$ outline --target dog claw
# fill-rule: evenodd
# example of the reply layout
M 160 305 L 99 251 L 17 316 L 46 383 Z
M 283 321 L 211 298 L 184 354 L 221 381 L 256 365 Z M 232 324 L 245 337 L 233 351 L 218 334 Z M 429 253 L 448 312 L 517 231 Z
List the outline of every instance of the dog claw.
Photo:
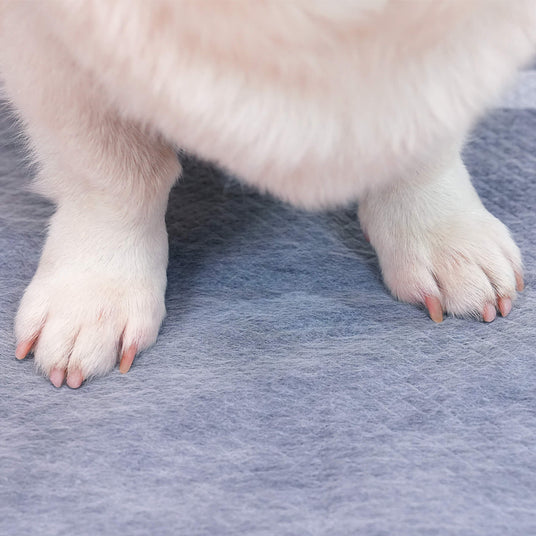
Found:
M 128 349 L 123 352 L 120 362 L 119 369 L 122 374 L 128 372 L 132 364 L 134 359 L 137 352 L 137 348 L 135 345 L 131 345 Z
M 484 321 L 488 323 L 493 321 L 496 317 L 496 309 L 494 305 L 490 304 L 486 304 L 482 313 L 482 317 Z
M 523 276 L 520 274 L 516 272 L 515 274 L 516 286 L 516 290 L 520 292 L 524 290 L 524 283 Z
M 443 320 L 443 313 L 441 303 L 439 298 L 431 296 L 425 296 L 425 305 L 429 312 L 431 319 L 435 322 L 440 324 Z
M 76 389 L 80 387 L 84 380 L 83 376 L 80 370 L 76 369 L 72 370 L 69 370 L 67 378 L 67 385 L 71 388 Z
M 30 339 L 32 340 L 27 340 L 22 342 L 17 345 L 15 353 L 15 357 L 19 360 L 21 360 L 25 358 L 28 354 L 33 346 L 34 345 L 35 339 Z
M 512 300 L 509 298 L 504 298 L 500 297 L 502 298 L 498 298 L 498 302 L 497 302 L 499 310 L 502 316 L 505 317 L 509 314 L 512 308 Z
M 64 381 L 65 377 L 65 370 L 57 368 L 53 368 L 51 372 L 49 378 L 51 382 L 54 386 L 58 388 L 61 387 Z

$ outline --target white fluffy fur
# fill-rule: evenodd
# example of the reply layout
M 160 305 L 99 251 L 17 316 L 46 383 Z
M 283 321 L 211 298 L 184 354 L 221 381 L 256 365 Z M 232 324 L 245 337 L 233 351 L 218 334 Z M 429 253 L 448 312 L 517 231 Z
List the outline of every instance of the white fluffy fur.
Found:
M 0 68 L 6 94 L 23 118 L 39 166 L 38 188 L 58 204 L 38 270 L 22 301 L 15 326 L 18 342 L 36 339 L 34 350 L 37 365 L 48 375 L 54 369 L 82 372 L 84 378 L 110 371 L 121 348 L 145 348 L 155 340 L 162 317 L 167 251 L 164 217 L 168 193 L 180 169 L 172 147 L 181 147 L 214 161 L 259 188 L 295 204 L 313 209 L 360 199 L 360 219 L 378 253 L 387 286 L 400 299 L 421 304 L 426 296 L 438 296 L 444 310 L 457 314 L 481 314 L 486 304 L 496 305 L 497 296 L 515 298 L 515 271 L 521 273 L 520 255 L 507 230 L 481 205 L 459 156 L 461 141 L 479 113 L 493 100 L 518 66 L 530 58 L 536 43 L 536 3 L 532 0 L 450 0 L 446 1 L 354 0 L 114 0 L 50 0 L 43 2 L 0 0 Z

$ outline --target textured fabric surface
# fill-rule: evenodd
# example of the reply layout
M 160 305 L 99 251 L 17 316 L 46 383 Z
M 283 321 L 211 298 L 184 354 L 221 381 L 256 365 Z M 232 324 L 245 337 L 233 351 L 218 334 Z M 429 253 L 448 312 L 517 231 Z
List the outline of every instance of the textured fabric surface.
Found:
M 15 361 L 12 325 L 17 303 L 36 266 L 52 206 L 25 190 L 30 178 L 8 113 L 0 115 L 0 390 L 0 533 L 7 535 L 375 535 L 527 535 L 536 533 L 536 208 L 535 153 L 536 111 L 522 108 L 530 97 L 522 88 L 509 93 L 508 109 L 496 110 L 479 125 L 466 148 L 466 161 L 486 206 L 510 227 L 524 254 L 527 286 L 509 317 L 487 324 L 450 318 L 436 326 L 422 310 L 394 301 L 383 288 L 376 259 L 358 227 L 355 208 L 320 214 L 305 213 L 248 190 L 209 165 L 187 159 L 183 181 L 172 191 L 168 217 L 170 256 L 167 317 L 156 345 L 138 357 L 128 375 L 115 373 L 74 390 L 56 388 L 33 372 L 32 360 Z

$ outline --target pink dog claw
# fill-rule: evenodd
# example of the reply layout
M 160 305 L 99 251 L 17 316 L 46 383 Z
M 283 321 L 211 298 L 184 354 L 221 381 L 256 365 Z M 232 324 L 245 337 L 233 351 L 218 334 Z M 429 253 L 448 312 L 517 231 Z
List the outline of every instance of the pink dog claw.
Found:
M 61 387 L 63 384 L 65 377 L 65 370 L 57 368 L 53 368 L 50 374 L 49 378 L 52 384 L 57 388 Z
M 77 369 L 73 369 L 68 371 L 67 380 L 67 384 L 70 388 L 75 389 L 79 388 L 83 382 L 84 380 L 83 376 L 80 370 Z
M 498 300 L 497 304 L 500 312 L 503 317 L 506 317 L 510 312 L 512 308 L 512 300 L 509 298 L 505 298 L 500 297 Z
M 524 290 L 524 281 L 522 275 L 516 272 L 515 274 L 516 286 L 516 290 L 520 292 Z
M 134 359 L 137 352 L 137 348 L 135 345 L 131 345 L 128 349 L 123 352 L 120 362 L 119 369 L 122 374 L 125 374 L 130 369 Z
M 425 305 L 429 312 L 431 319 L 435 322 L 440 324 L 443 320 L 443 313 L 441 303 L 439 298 L 431 296 L 425 296 Z
M 496 317 L 496 309 L 494 305 L 489 303 L 484 306 L 484 309 L 482 315 L 483 321 L 488 323 L 493 321 Z
M 32 348 L 37 338 L 36 336 L 35 338 L 30 340 L 24 341 L 18 344 L 16 348 L 15 355 L 15 357 L 19 360 L 21 360 L 25 358 L 28 354 Z

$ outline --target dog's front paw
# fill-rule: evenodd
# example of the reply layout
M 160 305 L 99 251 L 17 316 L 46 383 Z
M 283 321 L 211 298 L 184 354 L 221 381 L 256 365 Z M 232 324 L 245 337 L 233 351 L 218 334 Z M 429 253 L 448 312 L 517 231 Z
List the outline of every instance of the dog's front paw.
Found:
M 163 295 L 143 282 L 113 280 L 98 276 L 67 276 L 59 274 L 47 277 L 37 276 L 29 286 L 22 300 L 16 319 L 17 356 L 20 360 L 33 348 L 36 365 L 40 371 L 48 376 L 54 385 L 61 386 L 66 375 L 68 386 L 78 388 L 85 379 L 105 374 L 115 367 L 120 354 L 121 358 L 120 371 L 128 371 L 136 353 L 150 346 L 156 339 L 160 325 L 165 313 Z
M 113 279 L 103 274 L 62 272 L 45 275 L 38 273 L 24 294 L 17 316 L 15 326 L 17 345 L 16 355 L 20 360 L 33 348 L 36 366 L 43 373 L 47 375 L 55 386 L 61 386 L 66 376 L 69 387 L 78 388 L 85 379 L 105 374 L 114 368 L 121 355 L 120 371 L 125 372 L 129 369 L 135 354 L 151 345 L 155 340 L 165 312 L 163 292 L 146 280 Z
M 32 350 L 38 370 L 49 377 L 54 386 L 61 386 L 66 378 L 67 385 L 77 389 L 85 379 L 103 375 L 113 369 L 120 357 L 120 372 L 127 372 L 137 352 L 147 348 L 155 341 L 165 313 L 164 295 L 166 286 L 167 240 L 163 219 L 152 226 L 122 225 L 109 221 L 107 225 L 96 225 L 92 219 L 60 209 L 53 217 L 48 238 L 36 273 L 21 301 L 15 323 L 15 333 L 17 341 L 16 357 L 22 359 Z
M 485 209 L 471 185 L 465 169 L 461 161 L 434 182 L 396 186 L 366 200 L 360 208 L 360 219 L 378 255 L 385 283 L 396 298 L 406 302 L 426 305 L 434 322 L 442 321 L 444 312 L 459 316 L 471 316 L 490 322 L 495 319 L 497 309 L 505 317 L 510 311 L 517 292 L 523 289 L 522 264 L 519 250 L 506 227 Z
M 510 313 L 517 290 L 522 290 L 523 284 L 521 262 L 519 251 L 504 225 L 487 213 L 464 218 L 448 227 L 393 241 L 389 246 L 380 248 L 380 261 L 384 280 L 394 296 L 401 300 L 412 303 L 424 303 L 434 321 L 442 321 L 444 311 L 454 315 L 479 317 L 487 322 L 494 320 L 498 308 L 503 317 Z

